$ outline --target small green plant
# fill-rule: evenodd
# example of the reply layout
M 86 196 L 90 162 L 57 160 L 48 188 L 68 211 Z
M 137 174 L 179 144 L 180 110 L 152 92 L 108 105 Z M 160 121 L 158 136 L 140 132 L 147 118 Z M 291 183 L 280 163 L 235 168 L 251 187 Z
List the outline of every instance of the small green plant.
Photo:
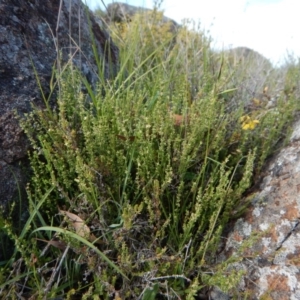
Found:
M 234 209 L 241 201 L 244 193 L 251 185 L 254 175 L 259 172 L 266 158 L 277 150 L 286 136 L 294 114 L 298 108 L 296 98 L 280 96 L 272 110 L 265 107 L 250 112 L 245 108 L 243 98 L 238 106 L 231 106 L 231 94 L 240 86 L 231 84 L 232 72 L 210 49 L 209 40 L 200 32 L 190 31 L 184 26 L 179 29 L 175 43 L 173 35 L 159 34 L 157 22 L 162 16 L 157 13 L 144 24 L 140 15 L 129 24 L 123 24 L 124 29 L 119 41 L 121 65 L 119 75 L 94 90 L 71 64 L 55 75 L 61 89 L 57 101 L 58 109 L 34 110 L 22 124 L 31 142 L 33 150 L 29 153 L 33 174 L 28 190 L 30 216 L 20 236 L 14 232 L 9 221 L 5 221 L 5 230 L 17 247 L 7 264 L 1 265 L 0 295 L 14 299 L 15 295 L 28 295 L 40 299 L 64 295 L 68 300 L 79 295 L 83 299 L 149 299 L 163 298 L 191 299 L 207 285 L 216 285 L 229 292 L 237 285 L 242 272 L 233 270 L 228 274 L 226 263 L 215 265 L 214 260 L 224 226 L 234 217 Z M 88 94 L 81 92 L 84 84 Z

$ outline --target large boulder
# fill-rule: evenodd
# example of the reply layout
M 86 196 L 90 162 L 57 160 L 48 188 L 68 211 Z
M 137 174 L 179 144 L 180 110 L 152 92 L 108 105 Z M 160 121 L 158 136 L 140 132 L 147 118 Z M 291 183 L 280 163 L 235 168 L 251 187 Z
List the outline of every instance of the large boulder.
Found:
M 258 52 L 254 50 L 247 47 L 235 47 L 224 51 L 224 54 L 229 57 L 229 58 L 234 66 L 241 63 L 244 64 L 253 64 L 260 69 L 263 68 L 268 69 L 272 68 L 272 64 L 271 63 L 268 59 Z
M 238 89 L 234 93 L 230 103 L 232 110 L 240 106 L 241 101 L 244 101 L 245 109 L 249 112 L 253 107 L 253 102 L 256 99 L 265 105 L 267 105 L 270 100 L 275 101 L 277 92 L 282 87 L 279 87 L 280 83 L 278 77 L 278 72 L 269 60 L 261 54 L 254 50 L 246 47 L 238 47 L 226 50 L 219 53 L 220 59 L 224 64 L 223 68 L 229 73 L 227 74 L 228 80 L 228 87 L 229 89 L 233 87 Z
M 129 21 L 137 14 L 142 14 L 151 16 L 151 14 L 152 10 L 146 8 L 130 5 L 126 3 L 116 2 L 112 3 L 107 6 L 106 16 L 106 19 L 110 22 L 120 22 Z M 163 15 L 162 19 L 162 23 L 167 23 L 171 25 L 171 30 L 174 31 L 179 27 L 179 24 L 175 21 Z
M 245 299 L 271 299 L 275 300 L 292 299 L 300 299 L 300 276 L 299 272 L 300 260 L 300 189 L 300 120 L 295 125 L 289 145 L 284 148 L 270 160 L 256 186 L 252 188 L 251 206 L 243 217 L 237 220 L 225 239 L 224 248 L 219 257 L 219 262 L 236 255 L 240 260 L 229 266 L 228 272 L 234 268 L 245 272 L 240 282 L 238 291 L 239 296 L 244 293 L 248 295 Z M 243 244 L 243 250 L 240 249 Z M 216 297 L 211 299 L 220 299 Z
M 99 79 L 96 60 L 94 56 L 92 44 L 96 45 L 96 51 L 104 65 L 104 79 L 114 75 L 118 67 L 118 50 L 102 27 L 100 22 L 95 20 L 94 16 L 80 0 L 45 0 L 41 1 L 35 0 L 0 0 L 0 127 L 0 207 L 20 197 L 27 181 L 28 170 L 26 164 L 26 157 L 29 144 L 20 127 L 17 115 L 23 115 L 31 110 L 32 104 L 38 107 L 44 107 L 44 102 L 35 76 L 36 72 L 45 95 L 47 98 L 50 92 L 49 84 L 54 67 L 57 67 L 57 56 L 62 64 L 72 60 L 73 64 L 80 69 L 91 85 L 95 86 Z

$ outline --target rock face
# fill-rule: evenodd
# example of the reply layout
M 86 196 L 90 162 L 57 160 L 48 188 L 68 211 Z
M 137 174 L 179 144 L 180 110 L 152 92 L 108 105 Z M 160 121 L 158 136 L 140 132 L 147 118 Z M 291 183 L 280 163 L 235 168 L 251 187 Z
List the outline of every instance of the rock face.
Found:
M 84 6 L 80 0 L 46 0 L 42 1 L 34 0 L 0 0 L 0 132 L 0 205 L 4 205 L 19 197 L 18 186 L 22 190 L 26 181 L 26 173 L 18 163 L 25 161 L 28 143 L 15 116 L 15 112 L 20 115 L 29 112 L 32 104 L 42 107 L 44 103 L 35 76 L 34 67 L 37 73 L 45 95 L 48 96 L 52 69 L 56 64 L 58 50 L 63 64 L 71 60 L 79 68 L 93 86 L 98 80 L 98 70 L 92 47 L 93 39 L 100 59 L 104 64 L 105 79 L 113 76 L 118 67 L 118 49 L 111 41 L 108 35 L 95 19 L 91 12 Z
M 115 2 L 110 4 L 107 7 L 106 17 L 107 21 L 112 22 L 119 22 L 130 21 L 133 16 L 138 13 L 145 13 L 153 11 L 150 9 L 134 6 L 125 3 Z M 164 23 L 169 23 L 171 26 L 171 31 L 174 32 L 179 26 L 179 24 L 173 20 L 165 16 L 163 16 L 162 21 Z
M 233 64 L 243 63 L 247 63 L 249 61 L 256 64 L 256 66 L 263 66 L 268 68 L 272 68 L 272 65 L 270 61 L 265 57 L 256 51 L 252 49 L 245 47 L 236 47 L 225 51 L 225 55 L 228 55 L 232 61 Z
M 253 198 L 252 205 L 243 218 L 238 219 L 228 236 L 224 251 L 219 258 L 222 260 L 229 257 L 238 251 L 240 245 L 256 232 L 259 233 L 257 240 L 242 252 L 242 261 L 231 266 L 240 269 L 245 270 L 246 274 L 240 282 L 239 293 L 248 292 L 248 299 L 270 299 L 277 300 L 300 299 L 300 275 L 299 271 L 300 263 L 300 149 L 300 120 L 295 126 L 289 145 L 283 149 L 269 162 L 260 185 Z
M 226 64 L 228 69 L 233 73 L 230 76 L 230 86 L 238 87 L 231 102 L 234 108 L 238 107 L 242 98 L 245 103 L 245 109 L 251 108 L 254 97 L 264 103 L 268 103 L 268 101 L 275 97 L 274 92 L 271 87 L 269 90 L 272 94 L 268 95 L 264 92 L 266 87 L 270 87 L 274 85 L 274 82 L 278 82 L 274 78 L 276 75 L 276 71 L 269 60 L 259 53 L 246 47 L 237 47 L 222 52 L 220 53 Z

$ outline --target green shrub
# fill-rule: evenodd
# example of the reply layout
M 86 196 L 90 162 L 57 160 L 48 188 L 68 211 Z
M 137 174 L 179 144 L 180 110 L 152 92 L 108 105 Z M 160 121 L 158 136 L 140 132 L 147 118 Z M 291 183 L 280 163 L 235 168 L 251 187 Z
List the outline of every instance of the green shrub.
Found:
M 237 272 L 226 273 L 227 263 L 215 264 L 216 253 L 224 227 L 230 219 L 241 212 L 235 210 L 253 181 L 253 175 L 258 174 L 265 161 L 284 141 L 298 104 L 295 97 L 279 96 L 276 107 L 269 109 L 263 106 L 251 111 L 245 110 L 243 98 L 238 106 L 230 106 L 231 93 L 240 86 L 229 84 L 233 72 L 210 49 L 209 40 L 200 32 L 182 27 L 176 37 L 176 43 L 166 50 L 164 46 L 175 37 L 162 34 L 162 41 L 155 24 L 143 23 L 138 16 L 129 26 L 119 45 L 121 61 L 120 71 L 115 80 L 108 81 L 94 91 L 71 64 L 55 77 L 60 88 L 56 111 L 35 109 L 22 124 L 33 146 L 30 157 L 33 174 L 28 190 L 30 218 L 19 237 L 11 228 L 9 222 L 5 221 L 5 230 L 15 242 L 16 250 L 11 259 L 1 269 L 0 294 L 13 298 L 14 293 L 26 293 L 39 298 L 61 295 L 70 299 L 79 294 L 84 299 L 133 299 L 154 299 L 158 296 L 191 299 L 204 287 L 213 283 L 228 291 L 236 286 L 241 275 Z M 84 95 L 81 87 L 85 85 L 89 93 Z

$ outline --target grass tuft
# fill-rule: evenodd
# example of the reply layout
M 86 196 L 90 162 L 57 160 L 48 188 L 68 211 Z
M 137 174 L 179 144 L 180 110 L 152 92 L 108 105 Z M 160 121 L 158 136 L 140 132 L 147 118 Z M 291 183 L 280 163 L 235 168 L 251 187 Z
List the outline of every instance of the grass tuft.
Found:
M 29 218 L 20 234 L 13 230 L 13 221 L 1 216 L 2 229 L 15 244 L 15 251 L 7 261 L 0 265 L 0 296 L 16 300 L 18 295 L 29 296 L 33 299 L 48 299 L 62 295 L 68 299 L 159 299 L 193 299 L 207 286 L 217 286 L 227 292 L 235 289 L 242 271 L 228 270 L 229 262 L 238 261 L 240 257 L 232 257 L 228 262 L 216 263 L 216 257 L 223 230 L 229 221 L 241 213 L 237 208 L 242 203 L 248 189 L 268 158 L 284 145 L 290 132 L 290 127 L 299 108 L 297 81 L 299 74 L 299 64 L 294 63 L 281 70 L 270 70 L 258 87 L 264 87 L 265 94 L 276 94 L 276 105 L 270 107 L 261 99 L 250 99 L 243 88 L 249 84 L 248 69 L 233 65 L 229 57 L 214 53 L 210 47 L 210 39 L 199 29 L 189 29 L 185 24 L 174 33 L 166 22 L 161 25 L 162 14 L 156 10 L 148 16 L 136 15 L 130 23 L 110 24 L 110 31 L 120 50 L 120 70 L 115 79 L 109 79 L 93 90 L 72 64 L 65 66 L 55 79 L 60 88 L 56 109 L 33 110 L 22 123 L 33 149 L 29 154 L 33 173 L 28 189 L 29 207 Z M 279 76 L 284 79 L 282 86 L 278 82 Z M 88 93 L 81 91 L 84 85 Z

